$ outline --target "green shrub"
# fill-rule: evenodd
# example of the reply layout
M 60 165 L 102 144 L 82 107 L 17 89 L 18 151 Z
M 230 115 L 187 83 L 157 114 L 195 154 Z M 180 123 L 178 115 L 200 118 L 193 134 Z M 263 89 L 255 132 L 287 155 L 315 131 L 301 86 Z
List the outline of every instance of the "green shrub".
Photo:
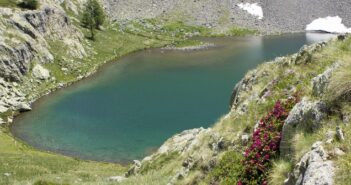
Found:
M 34 10 L 38 8 L 39 7 L 39 3 L 38 0 L 23 0 L 22 2 L 18 4 L 19 7 L 27 9 Z
M 237 184 L 239 179 L 243 172 L 242 173 L 243 167 L 241 162 L 243 159 L 243 155 L 237 152 L 233 151 L 229 151 L 224 154 L 214 169 L 210 174 L 212 181 L 220 182 L 220 184 L 227 185 L 235 185 Z

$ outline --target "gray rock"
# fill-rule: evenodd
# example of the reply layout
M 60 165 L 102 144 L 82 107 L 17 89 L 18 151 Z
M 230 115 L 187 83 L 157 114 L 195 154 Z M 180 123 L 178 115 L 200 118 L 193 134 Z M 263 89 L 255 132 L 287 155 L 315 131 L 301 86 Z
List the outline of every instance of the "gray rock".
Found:
M 36 64 L 38 65 L 35 65 L 32 71 L 32 75 L 36 78 L 42 80 L 46 80 L 50 78 L 50 72 L 48 70 L 41 66 L 42 65 Z
M 291 141 L 296 129 L 298 126 L 305 129 L 312 130 L 317 130 L 320 126 L 320 122 L 324 119 L 326 115 L 327 107 L 325 103 L 321 101 L 310 101 L 303 97 L 302 101 L 296 104 L 289 114 L 289 115 L 284 124 L 282 131 L 282 139 L 280 145 L 281 155 L 285 157 L 289 157 L 292 152 L 292 145 Z
M 17 109 L 22 112 L 28 111 L 32 110 L 32 109 L 28 103 L 22 102 L 20 104 L 19 102 L 16 106 Z
M 333 65 L 324 72 L 316 77 L 312 79 L 312 94 L 315 96 L 319 96 L 323 95 L 327 88 L 331 77 L 333 72 L 340 66 L 338 63 L 336 63 Z
M 243 146 L 246 146 L 248 144 L 250 137 L 250 135 L 248 134 L 243 134 L 241 137 L 241 141 Z
M 289 174 L 289 178 L 284 181 L 284 185 L 333 185 L 333 178 L 335 171 L 334 165 L 332 161 L 328 159 L 328 154 L 324 149 L 321 142 L 316 142 L 312 147 L 310 152 L 306 153 L 296 165 L 292 173 Z
M 337 156 L 341 156 L 345 155 L 345 152 L 343 151 L 339 148 L 336 148 L 335 147 L 334 152 Z
M 300 32 L 304 31 L 307 24 L 320 17 L 334 16 L 336 15 L 340 16 L 347 27 L 351 27 L 351 14 L 349 10 L 349 0 L 338 0 L 334 1 L 326 0 L 291 0 L 287 1 L 275 0 L 257 0 L 253 1 L 233 0 L 197 0 L 193 1 L 175 0 L 112 0 L 105 0 L 104 3 L 109 16 L 120 22 L 131 20 L 146 19 L 161 17 L 176 17 L 180 15 L 184 15 L 184 22 L 191 24 L 202 25 L 208 27 L 218 27 L 224 25 L 219 23 L 223 21 L 223 17 L 227 17 L 226 22 L 230 25 L 241 26 L 269 32 Z M 262 7 L 264 16 L 261 20 L 238 7 L 238 3 L 257 3 Z
M 0 105 L 0 113 L 3 113 L 8 111 L 8 108 L 7 108 L 2 105 Z
M 4 124 L 5 122 L 1 117 L 0 120 L 0 125 Z
M 80 58 L 86 55 L 85 50 L 81 43 L 84 37 L 83 35 L 70 21 L 64 10 L 55 2 L 50 1 L 42 4 L 41 9 L 30 11 L 22 11 L 15 9 L 11 11 L 0 11 L 0 72 L 0 76 L 9 81 L 21 81 L 23 76 L 27 74 L 33 61 L 37 61 L 39 63 L 48 63 L 54 61 L 54 57 L 49 51 L 49 46 L 46 40 L 47 39 L 54 41 L 60 40 L 62 44 L 62 47 L 67 47 L 67 54 L 73 57 Z M 6 15 L 6 17 L 1 16 L 2 15 Z
M 336 138 L 340 141 L 344 141 L 345 140 L 343 131 L 342 131 L 341 127 L 336 127 Z
M 129 177 L 133 175 L 136 175 L 139 171 L 142 165 L 140 161 L 136 160 L 135 161 L 134 159 L 133 164 L 125 174 L 125 177 Z

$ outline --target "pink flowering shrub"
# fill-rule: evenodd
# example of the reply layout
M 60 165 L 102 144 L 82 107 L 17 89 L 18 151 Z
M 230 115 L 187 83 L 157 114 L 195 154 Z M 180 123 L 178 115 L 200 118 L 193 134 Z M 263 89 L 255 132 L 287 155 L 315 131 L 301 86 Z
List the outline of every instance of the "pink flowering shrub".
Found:
M 244 154 L 244 158 L 242 161 L 243 165 L 243 169 L 241 177 L 237 184 L 238 185 L 249 185 L 253 184 L 258 185 L 267 185 L 267 178 L 269 170 L 271 166 L 271 160 L 279 155 L 279 146 L 281 139 L 281 132 L 284 122 L 293 106 L 300 100 L 297 95 L 283 102 L 277 101 L 272 111 L 268 113 L 265 117 L 261 119 L 258 126 L 254 132 L 252 136 L 252 141 L 246 149 Z

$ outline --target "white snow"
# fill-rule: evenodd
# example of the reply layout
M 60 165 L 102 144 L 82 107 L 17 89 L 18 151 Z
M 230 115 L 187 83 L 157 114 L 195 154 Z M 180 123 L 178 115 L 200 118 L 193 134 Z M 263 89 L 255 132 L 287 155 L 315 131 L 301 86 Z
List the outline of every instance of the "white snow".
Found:
M 315 19 L 314 21 L 306 26 L 306 31 L 322 31 L 330 33 L 351 33 L 351 28 L 347 28 L 342 22 L 342 19 L 338 16 L 333 16 L 335 17 L 329 16 L 328 17 Z
M 257 19 L 262 19 L 263 17 L 263 11 L 261 7 L 256 3 L 242 3 L 238 4 L 238 6 L 239 8 L 244 10 L 248 12 L 248 13 L 257 17 L 259 18 Z

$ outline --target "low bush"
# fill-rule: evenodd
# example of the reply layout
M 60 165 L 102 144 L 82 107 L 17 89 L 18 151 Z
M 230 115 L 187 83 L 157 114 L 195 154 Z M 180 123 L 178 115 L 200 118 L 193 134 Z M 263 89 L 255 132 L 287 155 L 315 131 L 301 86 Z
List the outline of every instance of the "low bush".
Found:
M 27 9 L 34 10 L 38 8 L 39 7 L 39 3 L 38 0 L 23 0 L 22 2 L 18 4 L 19 7 Z
M 279 156 L 279 146 L 281 139 L 281 132 L 284 122 L 293 106 L 300 100 L 297 95 L 293 97 L 282 103 L 281 101 L 277 101 L 272 111 L 267 114 L 263 119 L 261 119 L 257 127 L 252 136 L 252 140 L 248 147 L 245 151 L 244 158 L 242 162 L 243 166 L 243 173 L 240 179 L 237 183 L 239 185 L 256 185 L 260 184 L 264 185 L 268 184 L 268 177 L 270 169 L 272 165 L 272 160 Z
M 243 160 L 243 155 L 239 153 L 234 151 L 229 151 L 224 154 L 221 158 L 216 166 L 211 172 L 210 176 L 211 176 L 212 181 L 219 182 L 223 185 L 233 185 L 238 183 L 238 179 L 239 179 L 242 173 L 243 168 L 241 163 L 239 162 Z

